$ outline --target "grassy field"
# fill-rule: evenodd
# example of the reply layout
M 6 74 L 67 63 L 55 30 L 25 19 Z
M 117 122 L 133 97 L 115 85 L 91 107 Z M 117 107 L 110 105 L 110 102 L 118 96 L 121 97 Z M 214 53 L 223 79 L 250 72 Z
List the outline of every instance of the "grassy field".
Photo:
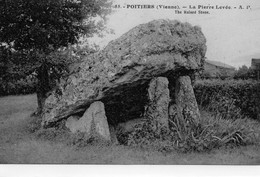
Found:
M 0 97 L 0 164 L 48 164 L 130 164 L 192 164 L 196 165 L 215 164 L 222 165 L 227 164 L 260 165 L 260 145 L 253 145 L 235 148 L 221 148 L 206 153 L 180 153 L 174 152 L 168 153 L 164 153 L 152 150 L 147 150 L 118 145 L 113 145 L 100 147 L 92 145 L 81 147 L 70 145 L 62 141 L 54 141 L 38 138 L 35 134 L 28 131 L 28 125 L 33 119 L 30 115 L 36 108 L 37 101 L 36 99 L 36 95 L 28 95 L 24 96 L 16 96 Z

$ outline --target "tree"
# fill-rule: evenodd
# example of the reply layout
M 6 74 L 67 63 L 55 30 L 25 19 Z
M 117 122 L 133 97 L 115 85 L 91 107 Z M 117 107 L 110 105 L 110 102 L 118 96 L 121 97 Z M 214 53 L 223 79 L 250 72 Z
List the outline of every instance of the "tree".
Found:
M 236 72 L 234 76 L 235 79 L 256 79 L 256 73 L 251 67 L 247 67 L 246 65 L 241 66 L 243 67 L 239 67 L 239 68 Z
M 38 110 L 41 113 L 47 93 L 51 88 L 50 80 L 54 74 L 59 77 L 71 61 L 65 56 L 58 53 L 61 50 L 69 45 L 77 43 L 80 37 L 89 37 L 95 34 L 101 34 L 102 31 L 106 29 L 105 23 L 107 15 L 111 12 L 111 4 L 110 0 L 45 0 L 41 1 L 37 0 L 0 0 L 0 45 L 1 49 L 0 53 L 4 53 L 6 58 L 0 60 L 0 67 L 5 69 L 3 72 L 7 71 L 7 65 L 12 66 L 8 69 L 17 73 L 17 77 L 29 75 L 35 73 L 38 80 L 37 88 Z

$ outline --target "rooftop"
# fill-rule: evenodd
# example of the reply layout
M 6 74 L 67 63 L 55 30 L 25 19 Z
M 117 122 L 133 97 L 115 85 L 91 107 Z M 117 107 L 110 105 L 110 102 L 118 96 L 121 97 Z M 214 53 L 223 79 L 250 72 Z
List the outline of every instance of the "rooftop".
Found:
M 260 63 L 260 57 L 259 59 L 255 58 L 252 58 L 252 63 Z
M 259 70 L 260 68 L 260 59 L 252 58 L 252 60 L 251 65 L 252 69 L 256 69 Z
M 209 60 L 205 60 L 206 63 L 220 67 L 225 68 L 231 69 L 235 69 L 236 68 L 232 66 L 218 61 Z

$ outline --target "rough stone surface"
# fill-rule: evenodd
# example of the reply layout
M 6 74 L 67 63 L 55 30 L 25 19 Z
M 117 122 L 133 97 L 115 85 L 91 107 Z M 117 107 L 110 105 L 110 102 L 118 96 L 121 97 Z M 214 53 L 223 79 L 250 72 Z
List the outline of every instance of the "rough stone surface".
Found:
M 164 127 L 168 129 L 169 124 L 168 120 L 169 116 L 168 114 L 168 110 L 170 99 L 170 95 L 169 91 L 168 86 L 169 83 L 167 78 L 163 77 L 159 77 L 151 80 L 148 91 L 149 99 L 149 103 L 148 105 L 145 113 L 148 119 L 153 123 L 153 127 L 156 129 L 160 129 Z
M 55 90 L 47 99 L 45 103 L 42 124 L 45 127 L 50 127 L 60 120 L 76 114 L 82 114 L 89 105 L 94 102 L 100 100 L 106 105 L 106 114 L 110 124 L 116 124 L 122 120 L 127 119 L 127 120 L 139 117 L 144 112 L 144 106 L 148 103 L 146 93 L 150 80 L 156 77 L 176 78 L 180 75 L 186 75 L 202 68 L 205 59 L 206 45 L 206 40 L 199 27 L 194 27 L 187 23 L 181 23 L 177 21 L 165 20 L 157 20 L 137 26 L 117 39 L 111 42 L 102 50 L 98 53 L 88 56 L 72 70 L 70 76 L 59 85 L 59 89 Z
M 82 125 L 80 124 L 79 123 L 79 117 L 77 116 L 70 116 L 66 121 L 65 126 L 73 133 L 77 133 L 75 132 L 80 131 Z
M 93 103 L 92 103 L 81 118 L 79 119 L 75 117 L 71 116 L 72 117 L 68 118 L 65 125 L 74 133 L 78 131 L 81 132 L 87 133 L 90 137 L 97 137 L 102 139 L 103 140 L 107 141 L 111 141 L 109 128 L 107 120 L 105 113 L 104 105 L 102 102 L 98 101 Z
M 197 125 L 197 120 L 199 119 L 200 115 L 200 114 L 197 103 L 194 93 L 193 88 L 191 82 L 191 80 L 189 76 L 181 76 L 176 80 L 175 95 L 177 117 L 184 119 L 188 124 Z M 174 110 L 174 106 L 172 109 Z

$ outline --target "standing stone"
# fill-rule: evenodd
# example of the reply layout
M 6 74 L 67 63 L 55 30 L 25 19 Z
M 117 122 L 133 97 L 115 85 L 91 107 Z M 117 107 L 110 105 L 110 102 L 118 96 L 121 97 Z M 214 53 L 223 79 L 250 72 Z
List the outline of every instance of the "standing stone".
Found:
M 176 106 L 178 117 L 183 119 L 189 125 L 197 125 L 197 122 L 200 116 L 200 114 L 197 103 L 194 93 L 193 88 L 191 82 L 191 80 L 189 76 L 180 76 L 176 81 L 175 96 Z
M 164 77 L 158 77 L 156 78 L 151 80 L 148 91 L 149 101 L 148 108 L 147 106 L 146 112 L 146 116 L 151 120 L 153 124 L 153 128 L 158 129 L 160 129 L 164 127 L 168 129 L 169 125 L 168 124 L 168 107 L 170 99 L 170 96 L 168 86 L 168 79 Z
M 76 131 L 87 133 L 88 137 L 91 138 L 96 138 L 107 141 L 111 141 L 109 128 L 106 115 L 105 114 L 104 104 L 102 102 L 98 101 L 91 104 L 82 117 L 78 120 L 74 117 L 71 117 L 67 120 L 66 125 L 73 133 L 78 132 Z

